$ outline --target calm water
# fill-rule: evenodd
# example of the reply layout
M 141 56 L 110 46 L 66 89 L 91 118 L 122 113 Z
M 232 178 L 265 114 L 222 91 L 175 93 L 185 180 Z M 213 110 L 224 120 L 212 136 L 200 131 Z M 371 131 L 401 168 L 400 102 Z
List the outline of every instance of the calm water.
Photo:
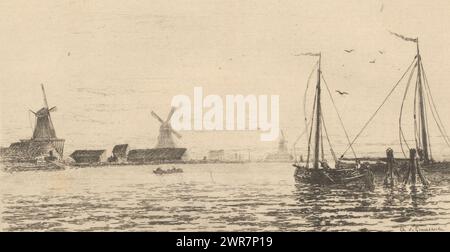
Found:
M 416 191 L 396 189 L 385 189 L 380 185 L 373 192 L 368 191 L 322 188 L 296 185 L 293 178 L 293 168 L 288 164 L 255 164 L 183 165 L 184 173 L 160 176 L 151 173 L 155 166 L 133 166 L 69 169 L 61 171 L 51 171 L 7 173 L 1 171 L 1 229 L 7 231 L 212 231 L 358 231 L 444 230 L 450 230 L 450 173 L 427 175 L 433 184 L 428 190 L 420 188 Z

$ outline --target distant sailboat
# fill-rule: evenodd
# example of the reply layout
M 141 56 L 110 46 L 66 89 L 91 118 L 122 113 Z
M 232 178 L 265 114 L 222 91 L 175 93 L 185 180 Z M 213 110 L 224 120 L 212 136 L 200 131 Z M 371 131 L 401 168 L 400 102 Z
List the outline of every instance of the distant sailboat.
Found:
M 264 162 L 292 162 L 294 158 L 293 157 L 289 152 L 288 150 L 287 143 L 283 130 L 280 131 L 280 136 L 278 144 L 278 148 L 277 152 L 271 153 L 270 153 L 264 158 Z
M 373 187 L 373 177 L 368 167 L 362 167 L 357 160 L 355 165 L 344 164 L 336 158 L 326 127 L 322 109 L 322 94 L 321 80 L 324 80 L 321 70 L 321 53 L 317 54 L 305 54 L 319 57 L 317 64 L 317 81 L 312 116 L 311 125 L 309 133 L 308 146 L 308 153 L 306 163 L 296 163 L 292 166 L 296 167 L 295 177 L 298 182 L 303 182 L 317 184 L 352 184 L 356 183 Z M 335 167 L 332 167 L 325 159 L 323 138 L 326 137 L 329 147 L 335 163 Z M 331 100 L 334 102 L 328 87 L 324 81 Z M 311 151 L 311 140 L 313 140 L 313 150 Z M 348 135 L 344 127 L 343 128 L 348 139 Z M 343 126 L 342 119 L 340 124 Z M 311 152 L 313 156 L 311 161 Z

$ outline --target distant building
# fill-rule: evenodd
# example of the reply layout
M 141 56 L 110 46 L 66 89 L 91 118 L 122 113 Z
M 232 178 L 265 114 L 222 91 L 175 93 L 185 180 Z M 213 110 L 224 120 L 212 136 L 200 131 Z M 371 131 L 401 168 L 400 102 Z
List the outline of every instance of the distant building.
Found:
M 292 155 L 288 153 L 283 152 L 279 152 L 277 153 L 273 153 L 267 154 L 265 158 L 264 159 L 265 162 L 292 162 L 294 159 Z
M 223 150 L 210 150 L 208 153 L 208 160 L 223 161 L 225 157 L 225 151 Z
M 71 158 L 75 160 L 76 163 L 97 163 L 106 162 L 107 160 L 106 150 L 75 150 L 70 156 Z
M 156 162 L 175 161 L 182 160 L 187 148 L 155 148 L 153 149 L 140 149 L 130 150 L 127 158 L 128 162 L 140 163 L 151 162 Z
M 115 145 L 112 151 L 112 156 L 109 161 L 116 162 L 123 162 L 127 161 L 128 148 L 128 144 L 123 144 L 119 145 Z
M 17 161 L 22 160 L 26 161 L 34 160 L 38 157 L 53 157 L 59 160 L 62 156 L 59 154 L 61 153 L 56 145 L 56 141 L 50 140 L 23 140 L 19 142 L 12 143 L 9 148 L 2 150 L 1 154 L 4 160 L 13 160 Z

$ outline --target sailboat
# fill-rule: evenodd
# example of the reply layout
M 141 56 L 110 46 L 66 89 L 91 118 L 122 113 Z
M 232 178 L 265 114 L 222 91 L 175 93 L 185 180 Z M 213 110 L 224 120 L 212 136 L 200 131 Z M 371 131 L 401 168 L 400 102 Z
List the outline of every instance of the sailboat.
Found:
M 433 159 L 432 148 L 430 138 L 429 121 L 427 116 L 431 115 L 442 138 L 448 147 L 450 147 L 450 139 L 443 124 L 432 95 L 425 70 L 423 66 L 420 50 L 418 38 L 412 38 L 392 32 L 391 34 L 405 41 L 416 43 L 416 53 L 411 63 L 401 77 L 393 87 L 378 108 L 351 142 L 341 157 L 350 149 L 378 112 L 386 102 L 405 77 L 408 76 L 402 102 L 400 107 L 398 132 L 401 150 L 404 157 L 403 159 L 395 158 L 395 163 L 401 167 L 406 167 L 408 162 L 412 158 L 417 159 L 421 167 L 427 170 L 434 168 L 450 168 L 449 162 L 438 162 Z M 405 101 L 409 95 L 414 97 L 412 123 L 414 130 L 414 134 L 407 137 L 403 129 Z M 384 169 L 384 165 L 373 166 L 374 170 L 378 167 Z M 386 158 L 376 158 L 380 161 L 386 162 Z M 411 158 L 411 151 L 415 153 Z
M 322 79 L 325 85 L 336 112 L 340 120 L 341 124 L 348 141 L 348 135 L 333 99 L 329 88 L 322 74 L 321 67 L 321 63 L 322 53 L 313 54 L 309 53 L 303 55 L 314 56 L 318 57 L 317 66 L 317 81 L 315 91 L 314 102 L 312 110 L 312 118 L 309 124 L 305 113 L 305 123 L 306 127 L 310 126 L 308 141 L 308 149 L 306 163 L 296 163 L 292 165 L 296 168 L 294 176 L 298 182 L 303 182 L 322 185 L 343 184 L 358 184 L 373 187 L 373 176 L 368 166 L 361 165 L 357 159 L 355 153 L 355 163 L 351 164 L 345 163 L 337 159 L 325 124 L 322 107 Z M 326 137 L 335 165 L 332 167 L 325 158 L 324 147 L 324 136 Z M 313 146 L 310 145 L 313 139 Z
M 418 158 L 424 168 L 438 163 L 433 159 L 430 136 L 428 117 L 430 111 L 434 120 L 444 142 L 450 147 L 450 141 L 435 104 L 423 65 L 419 45 L 419 39 L 417 38 L 412 41 L 416 43 L 417 52 L 415 58 L 416 63 L 412 69 L 410 75 L 411 77 L 416 72 L 416 78 L 414 98 L 414 113 L 413 117 L 414 133 L 414 140 Z M 409 146 L 402 128 L 402 120 L 405 98 L 411 85 L 411 78 L 410 76 L 405 90 L 400 111 L 399 128 L 399 134 L 400 144 L 403 154 L 407 157 L 404 148 L 411 149 L 411 147 Z

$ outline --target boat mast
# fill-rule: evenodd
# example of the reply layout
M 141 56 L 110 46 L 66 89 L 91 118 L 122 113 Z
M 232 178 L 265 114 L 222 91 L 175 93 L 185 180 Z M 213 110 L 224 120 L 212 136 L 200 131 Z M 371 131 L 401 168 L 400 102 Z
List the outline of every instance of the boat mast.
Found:
M 320 88 L 321 82 L 321 53 L 319 53 L 319 61 L 317 75 L 317 80 L 316 93 L 317 97 L 316 104 L 316 119 L 315 140 L 314 162 L 313 168 L 318 170 L 319 166 L 320 144 L 321 122 L 321 86 Z
M 418 80 L 419 110 L 420 110 L 421 132 L 422 143 L 423 159 L 425 163 L 429 163 L 430 161 L 429 156 L 429 152 L 427 125 L 425 113 L 424 97 L 423 92 L 422 77 L 421 66 L 422 68 L 421 62 L 421 58 L 419 48 L 419 42 L 417 38 L 417 53 L 418 77 L 417 75 Z

